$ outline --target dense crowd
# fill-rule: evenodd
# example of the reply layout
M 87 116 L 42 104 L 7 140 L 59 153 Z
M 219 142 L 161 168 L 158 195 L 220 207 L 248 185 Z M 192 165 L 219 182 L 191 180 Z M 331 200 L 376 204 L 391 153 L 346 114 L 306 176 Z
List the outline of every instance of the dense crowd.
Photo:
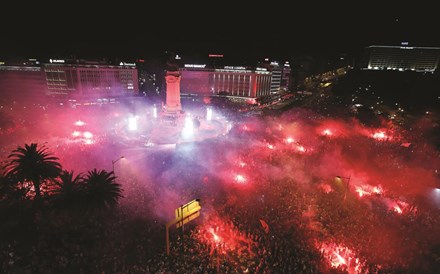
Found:
M 145 148 L 127 148 L 115 143 L 112 135 L 99 135 L 100 141 L 91 146 L 75 142 L 65 143 L 59 136 L 47 144 L 59 158 L 64 167 L 80 173 L 95 167 L 110 169 L 112 161 L 123 153 L 128 160 L 136 156 L 135 160 L 117 166 L 116 175 L 125 190 L 119 206 L 110 212 L 86 215 L 47 208 L 35 213 L 27 207 L 15 208 L 14 214 L 1 210 L 7 221 L 1 225 L 0 257 L 2 272 L 12 273 L 295 273 L 434 273 L 440 268 L 439 239 L 440 220 L 438 202 L 429 200 L 420 190 L 421 182 L 410 181 L 415 175 L 435 183 L 440 178 L 431 176 L 440 160 L 438 151 L 417 142 L 418 136 L 401 129 L 399 141 L 377 140 L 355 132 L 356 123 L 352 122 L 353 131 L 332 137 L 313 134 L 317 125 L 329 118 L 310 111 L 292 111 L 281 117 L 250 119 L 236 124 L 230 134 L 201 142 L 177 146 L 174 151 L 153 153 Z M 196 198 L 201 200 L 201 216 L 180 229 L 170 228 L 170 256 L 165 251 L 165 224 L 173 218 L 175 208 Z M 359 198 L 356 188 L 365 183 L 360 178 L 368 178 L 370 184 L 380 182 L 387 191 Z M 353 184 L 341 187 L 332 179 L 340 172 L 350 172 Z M 402 200 L 411 205 L 400 213 L 394 210 L 388 203 Z M 288 134 L 302 136 L 292 143 L 285 143 Z M 415 144 L 410 147 L 401 147 L 402 140 L 409 140 Z M 2 155 L 7 155 L 12 145 L 2 146 Z M 35 136 L 34 142 L 42 142 L 46 136 Z

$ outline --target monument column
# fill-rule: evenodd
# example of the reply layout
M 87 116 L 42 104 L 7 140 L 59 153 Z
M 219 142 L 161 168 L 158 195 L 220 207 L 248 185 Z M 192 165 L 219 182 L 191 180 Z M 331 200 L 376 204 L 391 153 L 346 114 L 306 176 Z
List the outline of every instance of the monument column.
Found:
M 167 69 L 165 77 L 166 83 L 166 112 L 177 112 L 181 111 L 180 87 L 180 85 L 181 75 L 179 71 L 168 71 Z

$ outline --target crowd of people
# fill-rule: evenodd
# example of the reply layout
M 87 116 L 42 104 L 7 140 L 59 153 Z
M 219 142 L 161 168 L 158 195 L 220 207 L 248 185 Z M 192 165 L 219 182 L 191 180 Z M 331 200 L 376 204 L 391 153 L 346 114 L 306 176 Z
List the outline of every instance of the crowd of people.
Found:
M 311 111 L 290 111 L 279 117 L 248 118 L 237 123 L 229 134 L 199 142 L 179 145 L 173 151 L 155 152 L 144 147 L 127 147 L 113 140 L 118 136 L 101 134 L 99 143 L 88 145 L 73 142 L 66 144 L 59 136 L 46 144 L 69 170 L 83 172 L 96 167 L 110 169 L 112 160 L 123 154 L 128 162 L 118 163 L 116 175 L 124 190 L 119 206 L 108 212 L 83 216 L 77 213 L 49 209 L 30 213 L 24 209 L 17 211 L 17 218 L 11 218 L 1 226 L 4 233 L 0 242 L 0 257 L 2 272 L 11 273 L 294 273 L 383 273 L 413 272 L 435 273 L 440 263 L 438 232 L 440 227 L 438 202 L 423 194 L 423 184 L 435 184 L 440 178 L 433 176 L 433 170 L 440 160 L 438 151 L 416 145 L 408 149 L 392 139 L 377 140 L 371 137 L 369 129 L 352 123 L 346 128 L 352 128 L 351 133 L 339 128 L 333 136 L 320 135 L 317 130 L 329 118 Z M 170 227 L 170 255 L 166 253 L 165 236 L 165 224 L 175 217 L 174 210 L 183 204 L 196 198 L 201 200 L 200 216 L 181 228 Z M 383 188 L 382 192 L 360 197 L 355 189 L 366 184 L 379 185 Z M 403 200 L 411 205 L 400 213 L 386 203 L 397 200 Z M 344 186 L 338 185 L 333 178 L 341 173 L 350 173 L 351 183 Z M 31 141 L 40 143 L 45 140 L 45 136 L 37 136 Z M 412 141 L 417 139 L 402 130 L 401 134 Z M 430 164 L 421 164 L 429 158 Z M 1 151 L 5 156 L 9 151 Z

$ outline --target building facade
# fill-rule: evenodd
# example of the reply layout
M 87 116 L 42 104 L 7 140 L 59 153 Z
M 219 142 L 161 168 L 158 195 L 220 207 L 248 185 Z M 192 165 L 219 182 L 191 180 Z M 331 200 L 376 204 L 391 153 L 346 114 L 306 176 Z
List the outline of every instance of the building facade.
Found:
M 118 97 L 128 95 L 133 95 L 139 93 L 138 82 L 138 74 L 135 64 L 127 63 L 122 63 L 119 65 L 113 65 L 74 60 L 71 61 L 51 59 L 49 63 L 30 62 L 28 61 L 11 65 L 0 62 L 0 91 L 3 99 L 14 100 L 32 100 L 45 99 L 49 97 L 56 98 L 81 98 L 85 99 L 92 98 Z
M 242 66 L 224 66 L 223 68 L 207 69 L 205 65 L 200 65 L 186 64 L 181 70 L 182 79 L 181 80 L 181 93 L 188 95 L 206 95 L 204 96 L 220 95 L 240 97 L 255 98 L 262 96 L 269 95 L 271 91 L 271 72 L 264 68 L 258 68 L 252 69 Z
M 437 69 L 440 58 L 440 48 L 434 47 L 411 47 L 406 43 L 402 43 L 402 46 L 375 46 L 377 45 L 370 46 L 365 49 L 365 56 L 366 60 L 364 60 L 361 69 L 370 70 L 395 70 L 400 71 L 433 72 Z
M 45 97 L 46 91 L 46 85 L 41 67 L 24 65 L 0 65 L 0 94 L 2 99 L 9 100 L 33 101 L 37 101 Z
M 115 97 L 125 95 L 131 95 L 138 92 L 138 73 L 135 64 L 122 63 L 118 66 L 99 63 L 86 62 L 68 63 L 53 62 L 47 63 L 42 66 L 47 87 L 47 95 L 57 97 L 57 96 L 66 97 L 78 97 L 82 98 L 93 97 Z

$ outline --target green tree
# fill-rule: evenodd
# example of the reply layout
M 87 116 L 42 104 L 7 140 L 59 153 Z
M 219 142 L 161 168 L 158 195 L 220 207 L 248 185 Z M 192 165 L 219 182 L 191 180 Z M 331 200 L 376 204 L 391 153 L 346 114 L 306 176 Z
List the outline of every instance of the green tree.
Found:
M 120 184 L 116 182 L 115 177 L 113 172 L 108 172 L 104 170 L 98 171 L 96 168 L 90 171 L 89 170 L 84 180 L 85 200 L 88 205 L 95 209 L 107 209 L 112 207 L 116 205 L 118 201 L 122 196 L 122 188 Z
M 6 177 L 11 180 L 17 183 L 17 188 L 25 191 L 27 196 L 33 196 L 36 201 L 41 200 L 42 190 L 48 187 L 48 183 L 51 182 L 60 175 L 62 169 L 57 157 L 53 156 L 44 145 L 39 147 L 35 142 L 29 145 L 26 143 L 24 147 L 18 146 L 8 157 L 9 160 L 4 167 Z

